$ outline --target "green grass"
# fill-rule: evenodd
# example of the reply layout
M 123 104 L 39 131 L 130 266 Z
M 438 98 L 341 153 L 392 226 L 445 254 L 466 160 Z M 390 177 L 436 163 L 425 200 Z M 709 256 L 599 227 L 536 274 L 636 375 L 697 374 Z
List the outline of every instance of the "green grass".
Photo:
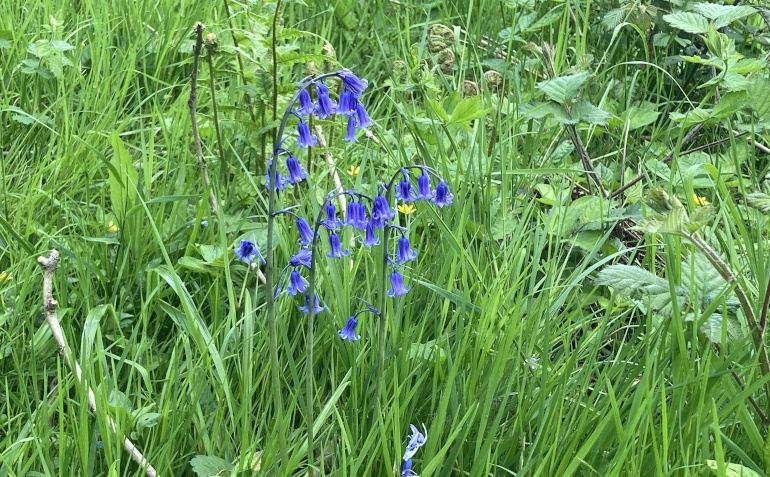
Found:
M 716 206 L 716 217 L 701 233 L 732 267 L 760 315 L 768 279 L 767 216 L 746 206 L 745 194 L 761 191 L 768 164 L 760 146 L 770 144 L 766 117 L 743 108 L 704 127 L 694 142 L 679 146 L 691 127 L 674 122 L 668 113 L 689 111 L 691 102 L 714 108 L 714 88 L 697 88 L 713 77 L 709 67 L 670 60 L 691 47 L 706 55 L 703 38 L 675 32 L 660 17 L 674 8 L 665 1 L 649 32 L 631 8 L 620 12 L 628 23 L 614 31 L 601 22 L 615 2 L 500 1 L 416 2 L 292 2 L 281 9 L 283 26 L 313 33 L 282 38 L 279 50 L 286 61 L 273 73 L 269 51 L 274 6 L 229 4 L 239 50 L 235 49 L 223 2 L 44 1 L 27 4 L 0 0 L 0 269 L 13 277 L 0 279 L 0 476 L 53 475 L 145 475 L 123 450 L 121 436 L 128 436 L 162 475 L 196 475 L 190 459 L 213 455 L 235 475 L 251 475 L 259 452 L 262 475 L 279 475 L 278 419 L 289 432 L 285 475 L 306 475 L 306 323 L 293 298 L 282 294 L 276 301 L 283 415 L 273 405 L 264 287 L 231 250 L 240 238 L 256 238 L 264 252 L 267 196 L 262 177 L 275 130 L 272 80 L 278 78 L 278 117 L 312 60 L 319 69 L 327 41 L 336 54 L 334 68 L 347 67 L 371 82 L 364 98 L 382 148 L 359 133 L 358 144 L 341 143 L 344 126 L 323 122 L 343 186 L 370 192 L 402 165 L 426 163 L 448 180 L 456 202 L 442 210 L 421 202 L 405 220 L 418 256 L 406 273 L 412 292 L 388 303 L 382 406 L 377 405 L 378 324 L 373 314 L 360 316 L 361 342 L 342 342 L 336 332 L 361 305 L 356 296 L 377 304 L 380 256 L 356 246 L 347 260 L 321 260 L 317 286 L 327 308 L 314 319 L 314 403 L 317 468 L 322 476 L 396 476 L 411 424 L 425 424 L 429 438 L 413 460 L 420 476 L 710 475 L 706 460 L 715 460 L 723 476 L 732 462 L 764 476 L 769 470 L 768 431 L 749 399 L 767 413 L 769 397 L 749 335 L 714 346 L 680 310 L 664 318 L 593 282 L 598 271 L 613 263 L 636 264 L 665 278 L 673 289 L 687 273 L 680 262 L 694 247 L 675 236 L 633 235 L 626 221 L 616 228 L 607 211 L 625 207 L 625 217 L 641 220 L 643 189 L 661 185 L 693 211 L 695 192 Z M 530 101 L 548 101 L 536 85 L 549 78 L 545 60 L 532 46 L 554 45 L 551 62 L 556 75 L 592 71 L 579 96 L 614 116 L 607 127 L 582 121 L 576 127 L 606 187 L 614 190 L 647 168 L 658 167 L 613 203 L 590 193 L 580 161 L 564 127 L 553 118 L 527 114 Z M 207 57 L 201 61 L 198 113 L 203 146 L 222 216 L 212 217 L 193 146 L 188 106 L 192 32 L 197 20 L 218 38 L 212 91 Z M 97 418 L 88 413 L 87 390 L 68 370 L 42 314 L 42 272 L 35 260 L 53 247 L 63 256 L 53 284 L 62 327 L 97 401 Z M 312 179 L 281 195 L 283 207 L 298 203 L 304 216 L 315 215 L 326 192 L 334 188 L 331 169 L 319 152 L 312 152 Z M 430 25 L 445 24 L 455 33 L 453 66 L 445 75 L 425 44 Z M 465 79 L 477 83 L 483 117 L 451 124 Z M 731 25 L 761 29 L 737 47 L 747 57 L 767 58 L 767 26 L 758 14 Z M 293 221 L 282 215 L 277 221 L 275 263 L 283 264 L 296 251 Z M 724 138 L 730 140 L 663 165 L 660 161 L 672 148 L 682 151 Z M 648 123 L 625 131 L 626 118 L 637 122 L 647 106 L 660 114 Z M 223 144 L 217 143 L 211 96 L 216 99 Z M 652 49 L 643 43 L 657 33 L 673 35 Z M 483 73 L 501 71 L 506 81 L 498 89 Z M 107 414 L 117 421 L 118 436 L 105 424 Z M 768 78 L 767 67 L 745 76 Z M 288 60 L 292 51 L 316 55 Z M 57 39 L 60 50 L 40 53 Z M 350 166 L 362 167 L 356 178 L 346 173 Z M 120 176 L 121 160 L 133 174 Z

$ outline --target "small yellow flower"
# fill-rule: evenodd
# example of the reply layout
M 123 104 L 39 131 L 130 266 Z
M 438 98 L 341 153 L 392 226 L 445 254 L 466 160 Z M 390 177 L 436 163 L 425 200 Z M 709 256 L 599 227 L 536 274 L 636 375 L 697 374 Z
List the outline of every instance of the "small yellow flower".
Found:
M 0 283 L 3 283 L 7 281 L 11 281 L 13 277 L 11 272 L 7 272 L 3 271 L 5 272 L 0 273 Z
M 351 166 L 347 172 L 350 176 L 355 177 L 359 174 L 360 170 L 360 166 Z
M 109 232 L 113 233 L 118 231 L 119 229 L 117 225 L 112 221 L 109 221 L 108 226 L 108 232 Z
M 401 213 L 407 215 L 416 212 L 416 208 L 410 204 L 408 203 L 406 204 L 402 204 L 397 206 L 397 210 Z
M 695 204 L 699 206 L 703 206 L 711 204 L 705 199 L 707 198 L 699 196 L 697 194 L 693 194 Z

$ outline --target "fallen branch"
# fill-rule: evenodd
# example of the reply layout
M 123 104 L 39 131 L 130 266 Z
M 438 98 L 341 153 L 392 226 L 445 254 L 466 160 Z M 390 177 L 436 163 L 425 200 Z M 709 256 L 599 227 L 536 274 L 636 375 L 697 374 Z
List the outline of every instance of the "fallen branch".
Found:
M 44 309 L 46 319 L 59 348 L 59 353 L 76 376 L 78 382 L 82 384 L 82 372 L 77 360 L 73 357 L 68 348 L 57 317 L 57 302 L 53 297 L 52 287 L 53 275 L 57 268 L 60 257 L 57 250 L 52 249 L 48 257 L 40 256 L 38 262 L 44 270 L 43 295 Z M 134 444 L 125 436 L 123 442 L 126 450 L 134 461 L 141 466 L 149 477 L 156 477 L 157 471 L 144 457 Z M 95 397 L 92 389 L 88 385 L 88 408 L 92 415 L 96 416 L 97 411 Z M 107 416 L 107 425 L 113 432 L 117 432 L 117 426 L 111 417 Z

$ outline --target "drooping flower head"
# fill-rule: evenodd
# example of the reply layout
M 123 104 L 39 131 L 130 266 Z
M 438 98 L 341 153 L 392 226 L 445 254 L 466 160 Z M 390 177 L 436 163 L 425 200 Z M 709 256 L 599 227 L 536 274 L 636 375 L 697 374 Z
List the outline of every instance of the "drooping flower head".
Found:
M 295 269 L 291 273 L 289 279 L 289 285 L 286 289 L 289 295 L 294 296 L 299 293 L 303 293 L 307 288 L 307 283 L 302 277 L 299 271 Z
M 321 222 L 325 227 L 329 229 L 334 229 L 343 225 L 342 221 L 338 220 L 336 217 L 336 207 L 330 200 L 326 206 L 326 211 L 327 219 Z
M 356 335 L 355 333 L 358 322 L 357 318 L 355 316 L 351 316 L 348 320 L 346 324 L 342 329 L 338 331 L 338 334 L 343 340 L 346 339 L 350 341 L 356 341 L 361 339 L 360 335 Z
M 389 205 L 385 197 L 381 195 L 377 195 L 374 200 L 374 203 L 372 211 L 372 222 L 376 228 L 383 228 L 388 221 L 395 217 L 395 211 L 389 207 Z
M 369 128 L 374 125 L 374 121 L 369 117 L 366 110 L 364 106 L 361 102 L 358 102 L 356 106 L 356 114 L 358 119 L 357 123 L 357 127 L 361 129 Z
M 342 79 L 345 90 L 352 92 L 355 98 L 358 98 L 365 91 L 368 86 L 368 81 L 365 79 L 360 79 L 354 74 L 348 70 L 342 70 L 339 75 Z
M 348 120 L 347 127 L 347 134 L 343 140 L 344 141 L 353 143 L 357 141 L 355 136 L 356 126 L 356 121 L 355 117 L 351 116 Z
M 292 257 L 289 262 L 289 265 L 293 267 L 304 266 L 309 269 L 311 267 L 312 251 L 307 248 L 302 248 L 299 252 Z
M 286 178 L 281 176 L 276 167 L 275 170 L 274 175 L 276 187 L 277 190 L 284 190 L 286 186 Z M 270 189 L 271 183 L 271 178 L 270 180 L 271 173 L 274 168 L 271 161 L 268 167 L 267 173 L 265 176 L 265 187 Z
M 252 241 L 248 240 L 241 240 L 239 246 L 235 250 L 235 254 L 238 259 L 243 261 L 247 263 L 252 263 L 254 255 L 257 255 L 264 265 L 265 261 L 257 247 Z
M 409 179 L 406 171 L 404 171 L 402 180 L 396 187 L 396 199 L 402 200 L 405 202 L 410 202 L 418 199 L 414 193 L 414 188 Z
M 289 173 L 288 182 L 294 184 L 301 182 L 308 174 L 306 169 L 301 165 L 296 157 L 289 153 L 287 160 L 287 166 Z
M 299 306 L 298 309 L 299 310 L 306 314 L 310 313 L 309 309 L 310 299 L 309 294 L 305 294 L 305 306 Z M 321 311 L 325 309 L 325 307 L 319 305 L 318 295 L 314 295 L 314 314 L 317 314 Z
M 375 234 L 375 227 L 373 221 L 368 223 L 366 227 L 365 238 L 361 243 L 366 246 L 375 246 L 380 244 L 380 240 Z
M 353 117 L 356 113 L 356 107 L 358 102 L 356 98 L 352 92 L 346 89 L 340 93 L 338 109 L 337 110 L 337 114 L 342 115 L 348 117 Z
M 431 201 L 439 207 L 447 206 L 452 204 L 453 194 L 450 193 L 448 188 L 445 182 L 442 179 L 439 184 L 436 188 L 434 196 Z
M 306 148 L 314 146 L 317 144 L 317 135 L 312 135 L 309 129 L 309 125 L 305 122 L 301 121 L 298 124 L 298 130 L 297 147 L 302 148 Z
M 430 187 L 430 177 L 427 172 L 423 169 L 421 174 L 418 178 L 418 191 L 415 199 L 422 200 L 430 200 L 434 197 L 434 193 Z
M 312 114 L 315 110 L 315 106 L 313 103 L 309 93 L 307 89 L 303 88 L 299 94 L 299 99 L 300 107 L 294 111 L 301 116 L 308 116 Z
M 324 119 L 337 113 L 337 105 L 334 101 L 330 99 L 328 87 L 324 83 L 318 82 L 314 83 L 316 87 L 318 101 L 316 105 L 316 113 L 320 119 Z
M 405 295 L 411 288 L 411 286 L 404 287 L 402 274 L 394 269 L 390 276 L 391 285 L 391 289 L 387 292 L 388 296 L 393 297 Z
M 327 257 L 332 258 L 337 258 L 349 255 L 349 249 L 342 250 L 341 247 L 339 234 L 334 233 L 329 234 L 329 242 L 331 251 L 327 253 Z
M 396 262 L 402 262 L 411 261 L 417 257 L 417 253 L 411 249 L 410 242 L 408 238 L 403 236 L 398 239 L 398 245 L 396 255 Z
M 412 432 L 404 454 L 402 458 L 403 461 L 407 461 L 411 459 L 416 453 L 419 448 L 424 445 L 427 439 L 427 433 L 425 434 L 421 433 L 414 425 L 410 424 L 410 428 Z
M 407 460 L 402 460 L 401 475 L 401 477 L 419 477 L 419 475 L 415 473 L 412 469 L 412 460 L 410 459 L 405 459 Z
M 307 221 L 307 220 L 302 217 L 297 217 L 296 221 L 296 225 L 301 238 L 300 239 L 299 243 L 304 246 L 309 244 L 313 242 L 314 234 Z
M 346 223 L 348 225 L 361 230 L 365 230 L 368 223 L 366 216 L 366 207 L 363 203 L 353 200 L 347 203 L 347 216 Z

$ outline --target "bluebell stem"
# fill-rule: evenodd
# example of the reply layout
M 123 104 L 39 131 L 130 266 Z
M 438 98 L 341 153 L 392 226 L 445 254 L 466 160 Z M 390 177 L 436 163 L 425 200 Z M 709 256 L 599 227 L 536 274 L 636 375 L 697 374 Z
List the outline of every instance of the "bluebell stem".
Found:
M 309 294 L 305 294 L 305 306 L 298 306 L 298 310 L 302 311 L 303 313 L 310 314 L 309 306 L 310 302 Z M 314 300 L 313 313 L 316 314 L 325 309 L 325 307 L 319 305 L 319 301 L 318 296 L 314 294 Z
M 356 107 L 358 102 L 353 92 L 346 89 L 341 92 L 339 99 L 339 105 L 337 110 L 337 114 L 349 117 L 353 117 L 356 113 Z
M 418 191 L 415 199 L 422 200 L 432 200 L 435 194 L 431 189 L 430 186 L 430 177 L 424 168 L 421 175 L 418 178 Z
M 329 116 L 334 115 L 337 111 L 337 104 L 330 99 L 328 87 L 320 81 L 315 83 L 317 95 L 316 113 L 320 119 L 324 119 Z
M 315 135 L 311 135 L 308 124 L 302 121 L 298 122 L 298 131 L 297 146 L 300 148 L 305 148 L 315 146 L 317 143 L 317 138 Z
M 287 288 L 287 293 L 292 296 L 305 292 L 307 288 L 307 284 L 300 274 L 298 270 L 294 269 L 291 273 L 289 279 L 289 285 Z
M 351 116 L 348 121 L 347 126 L 347 134 L 343 140 L 344 141 L 353 143 L 357 141 L 355 136 L 356 126 L 356 121 L 355 117 Z
M 356 112 L 358 120 L 357 123 L 357 127 L 361 129 L 368 128 L 374 125 L 374 121 L 369 117 L 365 108 L 363 104 L 359 102 L 356 107 Z
M 331 250 L 327 255 L 327 257 L 334 258 L 338 258 L 343 256 L 347 256 L 349 253 L 349 249 L 342 250 L 341 247 L 339 234 L 334 233 L 329 234 L 329 242 Z
M 301 217 L 297 217 L 296 221 L 296 225 L 300 236 L 300 244 L 304 246 L 310 244 L 313 240 L 313 231 L 310 227 L 306 219 Z
M 306 89 L 302 89 L 299 94 L 299 98 L 300 107 L 294 111 L 299 115 L 304 116 L 308 116 L 314 113 L 315 109 L 315 105 L 313 103 L 309 93 Z
M 435 196 L 432 198 L 432 202 L 441 208 L 452 204 L 453 195 L 450 193 L 448 188 L 445 182 L 441 180 L 436 188 L 435 192 Z
M 288 182 L 294 184 L 301 182 L 308 175 L 307 171 L 299 162 L 296 157 L 289 153 L 287 160 L 287 168 L 289 172 Z
M 402 262 L 411 261 L 417 257 L 417 253 L 411 249 L 410 242 L 408 238 L 403 235 L 398 241 L 396 256 L 396 262 Z
M 393 270 L 390 276 L 391 288 L 388 292 L 388 296 L 393 297 L 405 295 L 411 288 L 411 286 L 404 287 L 403 280 L 403 276 L 397 270 Z
M 360 241 L 363 245 L 368 246 L 375 246 L 380 244 L 380 240 L 375 234 L 375 227 L 373 222 L 369 222 L 366 227 L 365 239 L 362 241 Z
M 350 341 L 357 341 L 361 339 L 360 335 L 356 335 L 355 332 L 358 322 L 356 316 L 351 316 L 348 320 L 346 324 L 342 329 L 337 332 L 341 339 L 346 339 Z
M 312 252 L 307 248 L 302 248 L 299 252 L 292 257 L 289 262 L 289 265 L 293 267 L 304 266 L 309 269 L 311 266 Z
M 265 263 L 265 261 L 260 252 L 258 248 L 252 241 L 248 240 L 241 240 L 239 246 L 235 250 L 235 254 L 238 259 L 247 263 L 252 263 L 254 255 L 257 255 L 262 262 Z

